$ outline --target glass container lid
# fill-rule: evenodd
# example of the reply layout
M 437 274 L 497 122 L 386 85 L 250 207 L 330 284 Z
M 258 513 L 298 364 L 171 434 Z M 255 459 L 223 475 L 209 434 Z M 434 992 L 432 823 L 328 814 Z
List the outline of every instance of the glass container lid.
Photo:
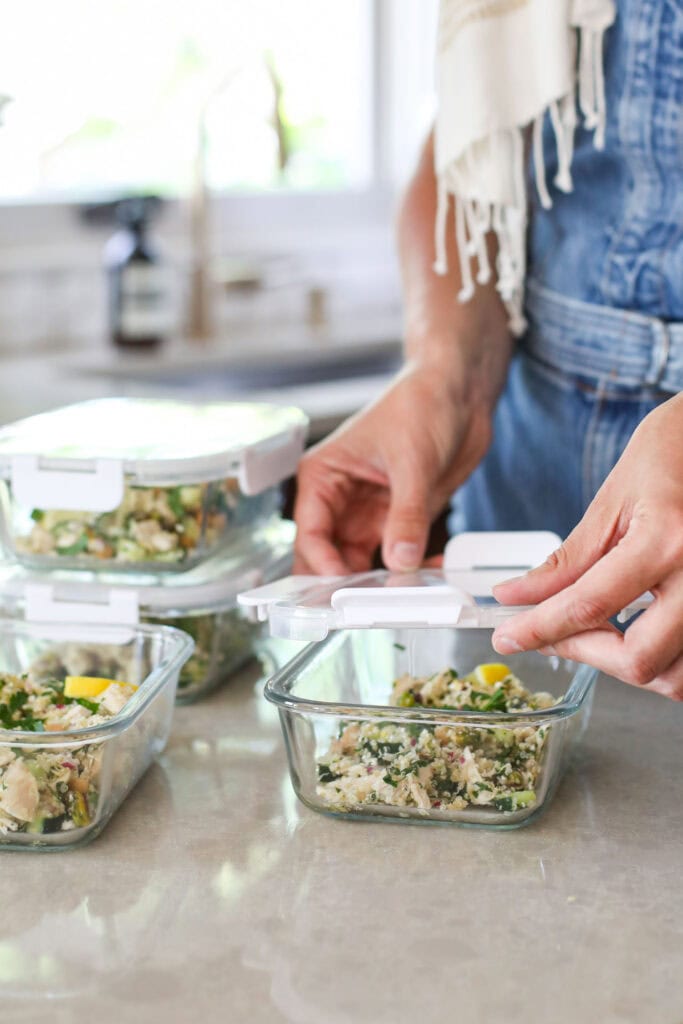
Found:
M 268 622 L 273 636 L 296 640 L 318 641 L 325 638 L 331 630 L 354 628 L 423 628 L 446 627 L 493 629 L 506 618 L 519 612 L 521 608 L 499 605 L 492 596 L 492 587 L 539 564 L 562 543 L 556 534 L 543 532 L 500 532 L 462 533 L 447 544 L 442 569 L 425 568 L 413 573 L 393 573 L 381 570 L 344 577 L 292 576 L 238 595 L 239 603 L 250 610 L 255 619 Z M 644 605 L 642 600 L 621 613 L 628 617 Z
M 292 475 L 303 450 L 308 426 L 307 416 L 297 408 L 256 403 L 194 403 L 179 401 L 129 398 L 105 398 L 79 403 L 21 420 L 0 429 L 0 474 L 11 481 L 16 500 L 29 507 L 49 507 L 77 509 L 108 511 L 118 506 L 123 498 L 124 476 L 137 485 L 166 485 L 201 482 L 236 477 L 244 494 L 256 494 Z

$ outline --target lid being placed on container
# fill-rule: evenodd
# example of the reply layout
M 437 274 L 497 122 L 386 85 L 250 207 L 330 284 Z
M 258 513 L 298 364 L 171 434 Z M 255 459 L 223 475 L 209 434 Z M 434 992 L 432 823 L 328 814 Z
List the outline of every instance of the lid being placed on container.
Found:
M 415 573 L 397 574 L 382 570 L 345 577 L 292 576 L 239 595 L 239 603 L 250 610 L 255 619 L 269 622 L 271 634 L 282 638 L 313 641 L 324 639 L 331 630 L 380 627 L 409 628 L 455 627 L 462 628 L 495 628 L 501 621 L 519 612 L 521 608 L 499 605 L 492 596 L 492 588 L 498 583 L 541 563 L 561 542 L 557 535 L 548 532 L 462 533 L 453 538 L 446 547 L 442 569 L 422 569 Z M 637 602 L 627 610 L 632 614 L 645 604 Z
M 162 577 L 141 574 L 127 575 L 59 570 L 43 573 L 32 572 L 14 564 L 0 569 L 0 605 L 21 606 L 27 621 L 135 625 L 141 617 L 160 618 L 200 613 L 212 613 L 236 607 L 239 591 L 276 579 L 291 569 L 295 528 L 292 522 L 283 521 L 259 531 L 250 547 L 231 557 L 217 556 L 191 571 Z
M 28 507 L 54 508 L 109 512 L 122 502 L 125 476 L 135 486 L 189 484 L 236 477 L 244 494 L 257 494 L 293 474 L 303 449 L 309 423 L 305 414 L 296 408 L 254 403 L 205 403 L 129 398 L 107 398 L 80 403 L 21 420 L 0 429 L 0 475 L 11 482 L 16 501 Z

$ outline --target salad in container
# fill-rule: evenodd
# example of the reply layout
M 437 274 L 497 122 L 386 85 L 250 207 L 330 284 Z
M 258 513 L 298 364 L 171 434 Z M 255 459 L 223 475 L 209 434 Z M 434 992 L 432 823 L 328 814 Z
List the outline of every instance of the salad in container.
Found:
M 491 646 L 491 634 L 501 620 L 519 610 L 497 605 L 490 592 L 496 583 L 543 560 L 560 542 L 550 533 L 461 534 L 448 544 L 442 570 L 425 569 L 413 574 L 392 574 L 383 570 L 342 578 L 293 577 L 239 596 L 242 604 L 276 636 L 310 643 L 266 683 L 266 696 L 279 710 L 293 786 L 300 799 L 312 809 L 343 818 L 469 825 L 507 829 L 529 823 L 548 806 L 573 748 L 587 725 L 597 671 L 569 660 L 528 651 L 501 660 Z
M 251 547 L 221 554 L 186 573 L 159 576 L 57 571 L 42 575 L 18 566 L 8 566 L 0 571 L 0 604 L 8 615 L 22 614 L 31 621 L 87 622 L 135 625 L 139 622 L 177 627 L 190 635 L 194 642 L 193 653 L 180 669 L 176 700 L 186 704 L 210 693 L 253 656 L 262 630 L 236 602 L 239 591 L 280 578 L 291 570 L 295 529 L 292 522 L 277 521 L 255 535 Z M 100 676 L 114 673 L 126 677 L 126 651 L 120 651 L 123 662 L 102 666 L 100 650 L 72 644 L 53 655 L 52 676 L 60 680 L 73 675 Z
M 0 429 L 0 527 L 4 547 L 20 562 L 32 568 L 88 568 L 161 574 L 190 569 L 230 544 L 242 541 L 281 510 L 280 483 L 293 473 L 304 447 L 308 421 L 299 409 L 254 403 L 204 403 L 111 397 L 80 403 L 13 423 Z
M 0 849 L 51 850 L 77 847 L 96 837 L 157 755 L 164 749 L 169 735 L 179 672 L 192 651 L 192 640 L 178 629 L 143 625 L 132 628 L 35 623 L 0 618 Z M 67 659 L 88 674 L 62 675 L 54 670 Z M 89 657 L 79 663 L 70 652 L 87 649 Z

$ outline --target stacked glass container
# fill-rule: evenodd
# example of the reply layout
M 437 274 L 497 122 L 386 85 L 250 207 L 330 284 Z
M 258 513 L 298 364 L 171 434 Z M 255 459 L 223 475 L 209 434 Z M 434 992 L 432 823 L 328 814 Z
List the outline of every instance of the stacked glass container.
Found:
M 294 473 L 305 442 L 308 420 L 298 409 L 250 403 L 191 403 L 155 400 L 108 399 L 82 403 L 24 420 L 0 429 L 0 534 L 6 557 L 0 579 L 0 673 L 29 677 L 30 684 L 63 687 L 65 679 L 128 683 L 137 688 L 119 715 L 90 729 L 26 735 L 19 726 L 0 728 L 0 845 L 53 847 L 77 844 L 96 834 L 167 740 L 173 701 L 190 702 L 212 690 L 253 655 L 258 629 L 236 604 L 238 592 L 276 579 L 291 570 L 294 527 L 281 519 L 281 482 Z M 46 764 L 63 789 L 63 800 L 46 791 L 38 801 L 40 816 L 31 820 L 14 819 L 6 808 L 20 806 L 10 793 L 3 810 L 7 771 L 34 796 Z M 84 792 L 78 824 L 69 815 L 44 815 L 45 807 L 72 806 L 69 790 L 79 759 L 74 752 L 92 748 L 91 790 Z M 122 760 L 109 740 L 125 733 L 133 748 Z M 1 727 L 15 720 L 0 697 Z M 64 752 L 63 768 L 50 753 L 54 748 Z M 164 706 L 156 725 L 152 711 Z M 18 708 L 24 696 L 10 698 Z

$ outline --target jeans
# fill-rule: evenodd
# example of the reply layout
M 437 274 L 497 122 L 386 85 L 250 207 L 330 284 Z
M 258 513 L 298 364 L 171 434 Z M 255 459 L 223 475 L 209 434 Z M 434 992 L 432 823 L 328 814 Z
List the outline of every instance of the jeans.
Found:
M 530 283 L 527 296 L 528 331 L 513 360 L 506 387 L 495 412 L 493 445 L 482 463 L 453 499 L 449 531 L 550 529 L 564 538 L 580 520 L 602 483 L 619 458 L 638 424 L 652 409 L 683 388 L 683 325 L 669 325 L 655 318 L 571 300 Z

